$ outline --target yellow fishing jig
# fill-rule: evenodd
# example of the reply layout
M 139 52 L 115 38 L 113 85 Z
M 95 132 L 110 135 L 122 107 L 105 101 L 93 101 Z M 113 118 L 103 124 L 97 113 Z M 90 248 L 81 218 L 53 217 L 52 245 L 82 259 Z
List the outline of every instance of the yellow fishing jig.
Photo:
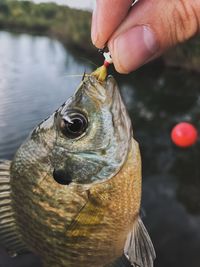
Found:
M 103 52 L 104 59 L 105 57 L 104 63 L 101 67 L 97 68 L 92 74 L 93 75 L 100 81 L 102 82 L 106 79 L 107 75 L 107 70 L 109 66 L 109 65 L 113 63 L 110 52 Z

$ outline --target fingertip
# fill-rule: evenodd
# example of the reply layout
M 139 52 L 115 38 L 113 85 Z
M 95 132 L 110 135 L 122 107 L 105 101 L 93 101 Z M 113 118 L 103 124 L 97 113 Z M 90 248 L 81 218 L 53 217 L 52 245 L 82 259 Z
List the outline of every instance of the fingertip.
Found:
M 120 56 L 117 49 L 116 51 L 115 49 L 114 40 L 110 40 L 108 44 L 108 48 L 110 53 L 111 53 L 112 61 L 113 59 L 113 64 L 115 68 L 116 71 L 121 74 L 128 74 L 130 71 L 127 69 L 125 68 L 127 67 L 121 64 Z
M 94 45 L 99 48 L 103 48 L 112 34 L 120 24 L 127 14 L 132 3 L 132 0 L 111 0 L 107 1 L 101 0 L 97 0 L 95 8 L 93 12 L 92 19 L 91 38 Z
M 104 41 L 104 37 L 102 36 L 100 36 L 98 29 L 98 20 L 97 15 L 98 17 L 97 9 L 95 8 L 92 15 L 91 33 L 91 38 L 93 45 L 97 47 L 98 48 L 104 48 L 105 44 Z
M 92 14 L 92 18 L 91 29 L 91 38 L 92 42 L 96 47 L 97 37 L 97 27 L 96 23 L 97 25 L 96 16 L 96 8 L 95 8 Z
M 108 46 L 111 53 L 114 65 L 116 69 L 119 73 L 129 73 L 135 70 L 146 63 L 150 59 L 157 53 L 159 46 L 157 40 L 153 31 L 148 27 L 144 25 L 136 26 L 127 30 L 127 31 L 119 35 L 115 38 L 110 40 Z

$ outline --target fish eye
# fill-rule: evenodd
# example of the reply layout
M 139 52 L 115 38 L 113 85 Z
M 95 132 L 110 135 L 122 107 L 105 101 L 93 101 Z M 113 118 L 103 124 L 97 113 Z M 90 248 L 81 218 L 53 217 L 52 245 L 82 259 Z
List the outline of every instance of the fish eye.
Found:
M 86 131 L 88 125 L 88 121 L 85 115 L 84 114 L 79 112 L 80 111 L 68 110 L 62 118 L 61 125 L 61 130 L 64 135 L 69 138 L 72 139 L 79 137 Z

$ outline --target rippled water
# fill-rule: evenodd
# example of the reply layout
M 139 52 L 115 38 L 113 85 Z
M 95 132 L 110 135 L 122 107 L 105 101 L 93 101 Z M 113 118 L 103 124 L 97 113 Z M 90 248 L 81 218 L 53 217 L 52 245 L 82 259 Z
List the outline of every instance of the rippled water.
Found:
M 194 122 L 199 129 L 200 107 L 200 79 L 198 74 L 172 69 L 166 69 L 160 66 L 152 65 L 138 71 L 131 75 L 118 75 L 117 79 L 120 85 L 122 94 L 127 106 L 133 122 L 134 135 L 139 142 L 141 147 L 143 163 L 143 200 L 144 220 L 152 238 L 157 254 L 156 267 L 200 267 L 200 172 L 199 162 L 200 156 L 199 142 L 193 148 L 181 150 L 173 146 L 170 140 L 170 130 L 175 123 L 184 120 Z M 91 70 L 91 65 L 85 60 L 81 60 L 82 55 L 73 55 L 68 51 L 57 41 L 44 37 L 32 36 L 24 34 L 16 35 L 5 32 L 0 32 L 0 158 L 12 159 L 16 150 L 34 126 L 52 112 L 71 95 L 77 86 L 81 78 L 72 76 Z M 0 257 L 0 266 L 5 267 L 39 266 L 36 257 L 27 255 L 12 260 L 6 265 L 6 256 L 1 252 Z
M 16 35 L 4 32 L 0 32 L 0 98 L 1 102 L 0 107 L 0 158 L 6 158 L 11 159 L 16 149 L 29 132 L 31 128 L 51 113 L 69 97 L 75 89 L 81 77 L 73 77 L 73 75 L 82 74 L 85 70 L 89 70 L 91 67 L 76 62 L 75 58 L 68 53 L 60 43 L 54 40 L 44 37 L 29 36 L 24 34 L 20 35 Z

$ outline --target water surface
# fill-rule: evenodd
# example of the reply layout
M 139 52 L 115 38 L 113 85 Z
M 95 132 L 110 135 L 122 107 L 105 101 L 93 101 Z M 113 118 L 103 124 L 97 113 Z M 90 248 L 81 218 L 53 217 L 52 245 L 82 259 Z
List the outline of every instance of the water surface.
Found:
M 117 79 L 120 85 L 121 91 L 132 119 L 134 134 L 140 144 L 143 162 L 143 218 L 151 236 L 157 253 L 156 267 L 200 267 L 200 172 L 199 161 L 200 157 L 199 143 L 190 149 L 179 149 L 172 145 L 170 138 L 170 130 L 175 123 L 184 120 L 194 122 L 199 129 L 200 107 L 200 79 L 197 74 L 176 69 L 167 69 L 161 66 L 154 65 L 142 69 L 131 75 L 118 75 Z M 32 36 L 24 34 L 17 35 L 6 32 L 0 32 L 0 158 L 12 159 L 16 150 L 27 136 L 33 127 L 55 110 L 73 93 L 82 78 L 73 76 L 91 70 L 91 64 L 81 58 L 85 55 L 75 55 L 68 51 L 57 41 L 46 37 Z M 0 267 L 22 267 L 39 266 L 37 257 L 30 255 L 21 256 L 9 261 L 3 251 L 0 255 Z

